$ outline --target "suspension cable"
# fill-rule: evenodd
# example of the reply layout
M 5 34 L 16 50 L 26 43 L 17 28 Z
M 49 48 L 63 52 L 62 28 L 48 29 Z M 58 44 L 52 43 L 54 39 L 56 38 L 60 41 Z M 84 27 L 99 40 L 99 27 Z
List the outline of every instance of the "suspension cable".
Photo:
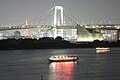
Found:
M 78 19 L 66 10 L 64 8 L 65 13 L 64 14 L 67 18 L 76 24 L 79 24 L 76 22 L 80 22 Z M 68 14 L 68 15 L 67 16 L 67 14 Z
M 53 6 L 52 8 L 45 12 L 40 16 L 33 19 L 27 22 L 29 23 L 34 22 L 34 21 L 39 19 L 43 16 L 48 13 L 55 8 Z M 24 25 L 25 25 L 25 23 L 21 24 Z

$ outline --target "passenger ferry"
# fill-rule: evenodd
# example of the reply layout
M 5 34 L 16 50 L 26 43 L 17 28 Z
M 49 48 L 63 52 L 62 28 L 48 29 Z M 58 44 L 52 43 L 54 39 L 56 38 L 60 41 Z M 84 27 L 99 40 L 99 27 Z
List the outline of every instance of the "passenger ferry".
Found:
M 77 56 L 68 56 L 64 55 L 66 56 L 53 56 L 49 58 L 49 61 L 52 62 L 62 62 L 75 61 L 79 59 Z
M 110 48 L 108 47 L 97 47 L 96 50 L 97 53 L 108 52 L 110 51 Z

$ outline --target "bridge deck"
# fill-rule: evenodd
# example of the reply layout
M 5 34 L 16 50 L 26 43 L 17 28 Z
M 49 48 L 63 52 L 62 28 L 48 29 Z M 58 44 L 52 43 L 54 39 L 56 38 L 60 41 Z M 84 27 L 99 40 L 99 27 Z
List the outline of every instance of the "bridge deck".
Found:
M 96 29 L 109 30 L 120 30 L 120 24 L 111 24 L 107 25 L 109 24 L 105 24 L 101 25 L 103 24 L 99 25 L 93 24 L 95 25 L 85 25 L 77 26 L 73 25 L 59 26 L 53 27 L 55 26 L 45 25 L 40 26 L 42 25 L 35 25 L 21 26 L 0 26 L 0 31 L 4 30 L 8 30 L 21 29 L 31 29 L 35 28 L 44 29 L 51 29 L 49 28 L 53 29 L 51 28 L 64 29 L 75 29 L 81 27 L 83 27 L 87 29 L 94 29 L 98 28 Z

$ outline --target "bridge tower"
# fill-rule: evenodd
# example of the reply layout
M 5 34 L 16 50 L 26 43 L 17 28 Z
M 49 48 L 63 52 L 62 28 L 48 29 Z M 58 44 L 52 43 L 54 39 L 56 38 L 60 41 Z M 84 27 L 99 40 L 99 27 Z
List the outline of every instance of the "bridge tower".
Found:
M 63 7 L 61 6 L 55 6 L 54 19 L 54 26 L 59 26 L 63 25 L 64 21 L 63 12 Z
M 56 38 L 58 36 L 57 31 L 57 30 L 56 26 L 60 26 L 64 24 L 64 19 L 63 12 L 64 10 L 62 6 L 55 6 L 54 9 L 54 24 L 53 22 L 54 30 L 54 38 Z M 63 37 L 63 30 L 61 30 L 61 34 L 58 35 L 62 37 Z

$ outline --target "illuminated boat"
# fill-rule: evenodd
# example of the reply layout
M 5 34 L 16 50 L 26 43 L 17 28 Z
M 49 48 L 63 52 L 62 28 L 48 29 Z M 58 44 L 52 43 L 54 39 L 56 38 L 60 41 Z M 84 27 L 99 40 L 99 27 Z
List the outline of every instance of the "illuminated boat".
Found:
M 97 48 L 96 49 L 97 54 L 98 53 L 105 52 L 109 52 L 111 50 L 107 47 L 101 47 L 103 48 L 99 47 Z
M 77 56 L 53 56 L 49 58 L 49 61 L 52 62 L 64 62 L 75 61 L 79 59 Z

